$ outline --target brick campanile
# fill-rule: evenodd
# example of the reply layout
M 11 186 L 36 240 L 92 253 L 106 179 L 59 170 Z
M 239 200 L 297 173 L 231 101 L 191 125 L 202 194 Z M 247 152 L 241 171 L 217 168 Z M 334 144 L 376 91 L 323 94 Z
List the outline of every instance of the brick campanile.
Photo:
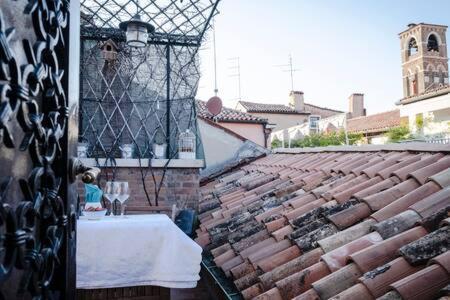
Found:
M 447 26 L 421 23 L 417 24 L 409 24 L 407 29 L 399 34 L 401 45 L 402 68 L 403 84 L 403 94 L 405 98 L 426 92 L 429 90 L 444 86 L 448 86 L 449 82 L 447 49 L 446 40 L 446 34 Z

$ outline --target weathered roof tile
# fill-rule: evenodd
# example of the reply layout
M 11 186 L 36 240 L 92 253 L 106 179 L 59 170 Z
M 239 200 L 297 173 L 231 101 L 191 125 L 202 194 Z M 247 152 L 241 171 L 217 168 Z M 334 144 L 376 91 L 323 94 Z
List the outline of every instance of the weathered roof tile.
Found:
M 424 145 L 422 150 L 418 145 L 388 146 L 381 147 L 337 148 L 302 150 L 292 154 L 286 153 L 269 155 L 209 181 L 202 189 L 199 207 L 201 211 L 197 241 L 207 252 L 210 248 L 216 263 L 236 286 L 244 298 L 265 299 L 309 299 L 362 296 L 366 298 L 409 295 L 412 281 L 421 284 L 415 276 L 426 269 L 433 276 L 439 276 L 448 281 L 450 277 L 445 268 L 448 258 L 436 255 L 446 250 L 447 229 L 450 221 L 446 221 L 450 207 L 450 190 L 448 177 L 450 148 Z M 436 295 L 442 287 L 420 290 L 418 295 Z M 434 264 L 424 269 L 427 262 Z

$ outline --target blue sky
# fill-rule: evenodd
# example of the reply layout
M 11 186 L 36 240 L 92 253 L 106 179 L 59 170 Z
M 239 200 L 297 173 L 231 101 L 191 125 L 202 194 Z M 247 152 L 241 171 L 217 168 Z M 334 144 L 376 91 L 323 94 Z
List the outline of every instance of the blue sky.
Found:
M 354 92 L 364 93 L 366 108 L 370 114 L 395 108 L 395 102 L 402 97 L 400 45 L 398 33 L 406 29 L 408 23 L 417 23 L 421 22 L 450 25 L 450 0 L 364 0 L 222 0 L 219 5 L 220 14 L 215 19 L 216 32 L 217 66 L 219 95 L 223 101 L 225 106 L 234 107 L 238 96 L 238 84 L 237 77 L 229 77 L 235 73 L 231 58 L 240 56 L 242 100 L 266 103 L 275 103 L 286 104 L 291 87 L 289 73 L 283 72 L 284 68 L 276 66 L 286 64 L 290 53 L 293 58 L 294 65 L 299 71 L 294 74 L 294 89 L 304 91 L 305 101 L 312 104 L 343 110 L 348 110 L 348 96 Z M 211 31 L 200 53 L 202 77 L 200 81 L 197 98 L 206 100 L 213 95 L 214 87 L 212 45 Z

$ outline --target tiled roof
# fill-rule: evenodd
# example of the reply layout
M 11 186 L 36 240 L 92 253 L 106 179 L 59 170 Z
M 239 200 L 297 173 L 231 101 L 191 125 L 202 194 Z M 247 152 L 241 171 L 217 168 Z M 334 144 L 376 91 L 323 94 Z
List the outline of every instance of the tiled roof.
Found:
M 347 130 L 350 132 L 361 132 L 365 133 L 384 132 L 394 127 L 400 126 L 400 111 L 398 110 L 389 111 L 380 113 L 367 116 L 354 118 L 347 120 Z
M 450 87 L 448 84 L 427 91 L 423 93 L 418 95 L 414 95 L 404 98 L 400 100 L 399 104 L 406 104 L 415 102 L 428 99 L 431 98 L 436 97 L 450 93 Z
M 231 122 L 254 123 L 267 123 L 267 119 L 262 118 L 252 115 L 248 113 L 242 112 L 234 109 L 223 107 L 221 113 L 215 117 L 207 110 L 206 106 L 206 102 L 200 100 L 196 100 L 197 110 L 197 115 L 200 117 L 211 120 L 215 120 L 223 122 Z
M 305 108 L 305 112 L 298 112 L 294 109 L 292 107 L 280 104 L 272 104 L 258 103 L 243 101 L 238 101 L 248 112 L 259 113 L 275 113 L 298 114 L 305 114 L 316 113 L 317 111 L 321 111 L 330 113 L 342 113 L 342 111 L 335 110 L 314 105 L 306 103 L 304 104 Z
M 295 154 L 274 153 L 225 174 L 201 187 L 202 198 L 199 205 L 200 227 L 197 231 L 197 241 L 204 249 L 204 256 L 222 270 L 226 283 L 232 283 L 245 299 L 376 299 L 434 299 L 447 293 L 450 280 L 450 146 L 427 145 L 424 151 L 417 151 L 418 146 L 414 144 L 413 151 L 377 151 L 375 147 L 363 148 L 336 147 Z M 397 146 L 389 148 L 401 150 L 402 145 Z

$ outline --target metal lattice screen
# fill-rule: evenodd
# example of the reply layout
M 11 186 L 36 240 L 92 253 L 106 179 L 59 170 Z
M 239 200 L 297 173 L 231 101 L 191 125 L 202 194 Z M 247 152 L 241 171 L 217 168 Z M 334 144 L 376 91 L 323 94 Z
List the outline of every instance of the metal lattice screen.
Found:
M 200 43 L 212 17 L 216 12 L 217 5 L 220 0 L 81 0 L 81 6 L 82 18 L 85 24 L 96 29 L 91 31 L 96 34 L 103 33 L 105 30 L 118 28 L 120 22 L 128 20 L 137 13 L 141 15 L 143 21 L 150 23 L 155 26 L 155 33 L 150 39 L 157 40 L 188 41 Z
M 199 71 L 198 50 L 210 20 L 215 12 L 218 1 L 193 0 L 189 1 L 171 0 L 163 1 L 85 0 L 81 2 L 82 17 L 81 88 L 80 141 L 88 144 L 88 156 L 93 157 L 120 157 L 120 147 L 125 144 L 133 144 L 136 157 L 150 157 L 153 143 L 164 143 L 168 145 L 167 158 L 176 158 L 177 142 L 178 135 L 188 129 L 198 135 L 194 100 L 200 76 Z M 124 41 L 124 33 L 117 29 L 119 23 L 132 17 L 138 11 L 144 19 L 156 27 L 156 32 L 149 37 L 149 44 L 144 48 L 129 48 Z
M 89 154 L 93 157 L 120 157 L 120 146 L 126 144 L 134 144 L 138 157 L 149 157 L 152 143 L 166 143 L 171 146 L 169 157 L 174 157 L 175 146 L 178 135 L 188 129 L 196 133 L 194 97 L 196 92 L 199 77 L 197 56 L 193 52 L 195 48 L 184 46 L 150 45 L 143 49 L 132 49 L 121 43 L 115 44 L 117 48 L 110 51 L 103 49 L 111 43 L 93 40 L 83 40 L 81 65 L 82 91 L 80 140 L 89 144 Z M 116 57 L 112 59 L 104 59 L 111 52 Z

